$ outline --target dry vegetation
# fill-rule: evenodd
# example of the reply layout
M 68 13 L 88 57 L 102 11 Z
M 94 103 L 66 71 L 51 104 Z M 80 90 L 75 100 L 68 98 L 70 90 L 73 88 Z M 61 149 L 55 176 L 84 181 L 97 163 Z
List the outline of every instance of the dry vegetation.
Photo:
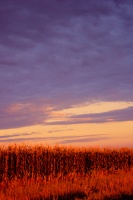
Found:
M 0 150 L 0 199 L 3 200 L 50 200 L 65 200 L 87 199 L 94 200 L 129 199 L 133 199 L 133 149 L 126 148 L 116 149 L 102 148 L 104 149 L 96 148 L 85 148 L 61 147 L 57 146 L 53 147 L 37 146 L 15 145 L 5 147 L 1 145 Z

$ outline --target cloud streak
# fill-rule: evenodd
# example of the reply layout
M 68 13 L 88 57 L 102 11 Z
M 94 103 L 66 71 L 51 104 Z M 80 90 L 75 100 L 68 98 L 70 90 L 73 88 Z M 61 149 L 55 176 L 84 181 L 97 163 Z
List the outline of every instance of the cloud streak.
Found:
M 76 124 L 93 123 L 97 123 L 114 122 L 129 121 L 133 121 L 133 106 L 130 106 L 130 107 L 123 109 L 115 110 L 106 112 L 98 113 L 86 114 L 74 115 L 69 117 L 64 121 L 57 121 L 46 123 L 50 125 L 55 125 L 72 124 Z
M 9 139 L 10 141 L 10 138 L 15 137 L 16 140 L 16 137 L 23 136 L 30 136 L 35 134 L 37 133 L 33 132 L 31 133 L 17 133 L 9 135 L 0 135 L 0 142 L 2 138 L 3 139 L 7 139 L 8 140 Z
M 66 144 L 81 142 L 90 142 L 103 140 L 107 140 L 110 138 L 104 134 L 88 134 L 90 135 L 74 136 L 68 136 L 52 137 L 31 137 L 25 138 L 27 137 L 23 138 L 24 137 L 20 138 L 12 138 L 7 136 L 3 137 L 1 135 L 0 140 L 1 144 L 2 142 L 6 143 L 13 142 L 23 142 L 27 141 L 36 142 L 45 142 L 49 141 L 53 142 L 54 140 L 54 142 L 58 141 L 59 144 L 64 144 L 68 143 Z

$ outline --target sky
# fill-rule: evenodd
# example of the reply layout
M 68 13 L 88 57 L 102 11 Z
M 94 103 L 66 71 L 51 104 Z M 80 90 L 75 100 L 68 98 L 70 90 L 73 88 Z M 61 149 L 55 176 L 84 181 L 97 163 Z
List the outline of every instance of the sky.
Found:
M 0 144 L 26 142 L 37 143 L 85 146 L 112 146 L 123 147 L 121 146 L 133 147 L 133 0 L 39 0 L 0 0 Z

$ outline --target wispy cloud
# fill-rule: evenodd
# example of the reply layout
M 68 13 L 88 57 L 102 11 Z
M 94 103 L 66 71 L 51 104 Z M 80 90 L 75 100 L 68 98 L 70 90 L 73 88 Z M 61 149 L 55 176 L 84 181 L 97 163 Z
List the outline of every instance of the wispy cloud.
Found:
M 46 123 L 48 124 L 55 125 L 72 124 L 90 123 L 101 123 L 110 122 L 114 122 L 119 121 L 117 122 L 124 121 L 133 121 L 133 106 L 130 106 L 130 107 L 123 109 L 115 110 L 106 112 L 98 113 L 86 114 L 74 115 L 67 118 L 66 120 L 62 121 L 57 121 Z
M 13 138 L 15 137 L 15 139 L 19 139 L 16 137 L 18 137 L 22 136 L 20 137 L 25 136 L 30 136 L 35 134 L 37 133 L 34 132 L 30 133 L 16 133 L 9 135 L 0 135 L 0 142 L 1 140 L 1 139 L 5 139 L 10 140 L 10 138 Z M 13 139 L 11 139 L 11 140 L 12 140 Z
M 6 137 L 4 138 L 0 137 L 0 142 L 8 143 L 11 142 L 23 142 L 27 141 L 36 142 L 45 142 L 49 141 L 50 142 L 54 141 L 54 142 L 58 141 L 59 144 L 63 144 L 67 143 L 67 144 L 71 143 L 84 142 L 90 142 L 104 140 L 108 140 L 109 138 L 109 136 L 107 136 L 104 134 L 88 134 L 90 135 L 74 136 L 69 136 L 47 137 L 31 137 L 25 138 L 27 137 L 23 138 L 25 137 L 19 138 L 14 138 Z
M 47 132 L 49 133 L 62 132 L 67 131 L 71 131 L 75 129 L 66 129 L 60 130 L 56 129 L 58 130 L 51 130 Z

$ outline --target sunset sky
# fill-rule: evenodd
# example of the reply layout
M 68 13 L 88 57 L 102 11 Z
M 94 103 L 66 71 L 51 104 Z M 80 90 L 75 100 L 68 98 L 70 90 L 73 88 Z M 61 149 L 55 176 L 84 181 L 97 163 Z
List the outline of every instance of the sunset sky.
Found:
M 35 142 L 51 144 L 91 146 L 122 146 L 133 147 L 133 0 L 0 0 L 0 143 Z

